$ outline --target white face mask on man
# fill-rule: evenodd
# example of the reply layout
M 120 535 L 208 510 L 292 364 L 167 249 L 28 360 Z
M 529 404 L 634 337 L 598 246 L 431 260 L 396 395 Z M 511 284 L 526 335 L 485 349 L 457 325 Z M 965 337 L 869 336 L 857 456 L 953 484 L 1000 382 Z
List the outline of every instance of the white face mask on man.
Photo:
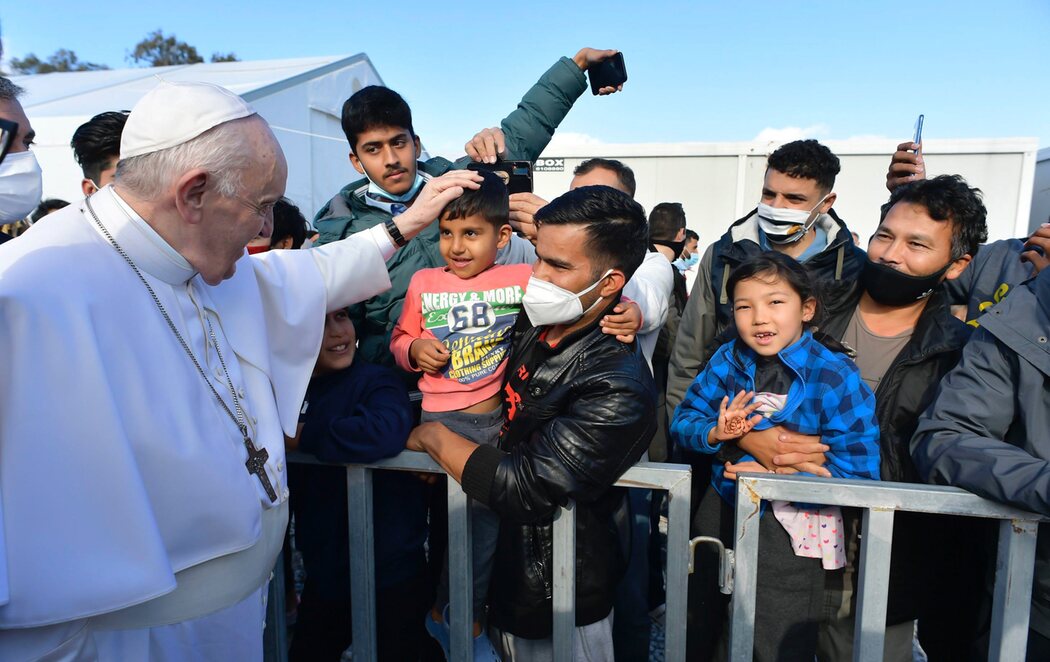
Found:
M 758 220 L 760 227 L 766 235 L 770 242 L 777 244 L 784 244 L 793 243 L 801 239 L 812 227 L 819 215 L 815 212 L 832 193 L 828 193 L 810 210 L 773 207 L 767 204 L 759 202 L 757 210 Z
M 581 297 L 597 287 L 613 270 L 609 269 L 594 283 L 580 292 L 575 293 L 531 275 L 521 302 L 533 326 L 546 326 L 572 324 L 599 305 L 605 297 L 600 297 L 585 311 L 582 306 Z
M 42 173 L 33 151 L 8 153 L 0 165 L 0 223 L 8 223 L 21 220 L 28 216 L 41 201 L 42 193 Z

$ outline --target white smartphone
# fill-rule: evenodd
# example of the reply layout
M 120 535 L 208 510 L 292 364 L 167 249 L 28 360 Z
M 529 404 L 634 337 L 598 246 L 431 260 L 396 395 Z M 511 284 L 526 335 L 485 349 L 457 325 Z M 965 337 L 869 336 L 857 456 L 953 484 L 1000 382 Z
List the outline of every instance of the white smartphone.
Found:
M 922 138 L 922 131 L 923 127 L 924 115 L 920 114 L 917 119 L 915 126 L 914 136 L 913 143 L 917 144 L 921 144 Z

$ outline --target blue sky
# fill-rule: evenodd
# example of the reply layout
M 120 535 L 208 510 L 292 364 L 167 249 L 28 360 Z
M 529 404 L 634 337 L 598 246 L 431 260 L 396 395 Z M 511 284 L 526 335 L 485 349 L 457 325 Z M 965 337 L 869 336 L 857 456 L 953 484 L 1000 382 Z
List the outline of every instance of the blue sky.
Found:
M 245 60 L 367 52 L 387 85 L 401 92 L 413 107 L 416 129 L 433 154 L 456 151 L 476 129 L 497 124 L 532 82 L 560 55 L 573 55 L 582 45 L 623 50 L 630 78 L 623 94 L 601 99 L 585 94 L 560 129 L 606 142 L 733 141 L 787 134 L 839 140 L 866 135 L 908 139 L 917 113 L 926 114 L 926 138 L 1038 137 L 1042 148 L 1050 146 L 1050 82 L 1045 45 L 1050 37 L 1050 2 L 1035 0 L 996 2 L 663 2 L 404 2 L 185 0 L 170 3 L 39 0 L 3 3 L 0 14 L 5 59 L 33 52 L 41 58 L 66 47 L 83 59 L 123 68 L 127 51 L 150 31 L 160 28 L 197 47 L 202 54 L 232 51 Z

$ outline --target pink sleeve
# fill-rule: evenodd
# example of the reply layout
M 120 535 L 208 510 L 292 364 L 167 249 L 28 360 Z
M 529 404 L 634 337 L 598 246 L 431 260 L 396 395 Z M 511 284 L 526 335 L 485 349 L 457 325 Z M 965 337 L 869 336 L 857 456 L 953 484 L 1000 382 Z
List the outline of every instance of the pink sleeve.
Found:
M 398 366 L 407 371 L 420 372 L 419 368 L 412 365 L 409 353 L 412 342 L 421 337 L 422 329 L 421 299 L 418 291 L 422 274 L 417 273 L 410 281 L 403 304 L 401 315 L 392 332 L 390 350 Z

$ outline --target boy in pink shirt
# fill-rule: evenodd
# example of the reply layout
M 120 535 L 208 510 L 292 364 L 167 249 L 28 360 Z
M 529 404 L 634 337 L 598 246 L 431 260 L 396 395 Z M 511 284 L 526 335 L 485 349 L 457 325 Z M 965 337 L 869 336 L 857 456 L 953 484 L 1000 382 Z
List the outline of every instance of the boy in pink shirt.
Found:
M 448 266 L 417 271 L 409 284 L 399 320 L 391 335 L 391 352 L 401 369 L 422 372 L 418 385 L 423 395 L 421 422 L 439 421 L 452 431 L 479 444 L 497 445 L 503 419 L 501 389 L 521 303 L 533 266 L 529 264 L 495 265 L 497 252 L 511 240 L 512 229 L 509 223 L 509 196 L 502 179 L 485 171 L 480 189 L 467 191 L 447 205 L 439 217 L 440 251 Z M 499 529 L 499 517 L 483 505 L 471 501 L 475 624 L 474 660 L 499 660 L 498 656 L 478 623 L 484 608 Z M 449 652 L 449 632 L 443 607 L 448 603 L 447 565 L 438 590 L 437 602 L 426 621 L 427 630 L 442 645 L 447 659 Z M 615 308 L 616 313 L 627 310 L 627 314 L 606 318 L 606 332 L 632 336 L 642 322 L 636 304 Z

